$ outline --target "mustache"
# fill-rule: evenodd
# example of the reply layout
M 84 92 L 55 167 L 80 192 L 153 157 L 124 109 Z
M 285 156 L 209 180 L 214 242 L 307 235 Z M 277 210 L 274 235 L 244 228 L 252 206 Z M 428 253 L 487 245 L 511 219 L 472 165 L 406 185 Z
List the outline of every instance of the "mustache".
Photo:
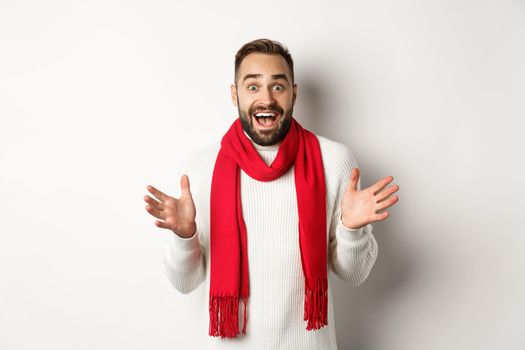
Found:
M 250 110 L 250 115 L 252 115 L 260 111 L 269 111 L 278 113 L 282 115 L 284 113 L 283 109 L 276 105 L 273 105 L 265 107 L 263 106 L 259 106 Z

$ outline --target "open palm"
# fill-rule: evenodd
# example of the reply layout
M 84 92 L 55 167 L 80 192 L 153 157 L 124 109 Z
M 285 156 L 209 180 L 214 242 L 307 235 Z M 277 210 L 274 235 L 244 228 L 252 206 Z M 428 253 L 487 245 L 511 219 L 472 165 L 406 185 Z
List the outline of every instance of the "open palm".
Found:
M 159 219 L 154 223 L 159 227 L 169 229 L 182 237 L 187 238 L 192 236 L 196 230 L 196 222 L 195 224 L 196 211 L 190 190 L 189 179 L 187 175 L 181 176 L 181 198 L 175 198 L 165 194 L 161 191 L 152 186 L 147 186 L 147 189 L 159 200 L 156 200 L 149 196 L 144 196 L 144 200 L 149 204 L 145 208 L 150 214 Z
M 357 185 L 360 173 L 358 168 L 353 168 L 351 173 L 349 182 L 342 199 L 340 203 L 342 221 L 345 226 L 352 229 L 360 228 L 370 223 L 386 219 L 390 215 L 387 211 L 380 213 L 376 212 L 389 207 L 398 202 L 399 196 L 390 196 L 400 189 L 398 185 L 388 187 L 387 189 L 381 191 L 385 186 L 393 180 L 392 175 L 384 178 L 373 185 L 365 189 L 358 191 Z

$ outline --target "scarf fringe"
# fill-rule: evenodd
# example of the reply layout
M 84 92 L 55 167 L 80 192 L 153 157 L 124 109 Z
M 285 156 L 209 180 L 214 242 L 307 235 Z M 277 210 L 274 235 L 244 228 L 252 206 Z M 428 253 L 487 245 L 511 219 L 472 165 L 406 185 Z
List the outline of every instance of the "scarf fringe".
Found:
M 328 324 L 327 315 L 327 280 L 316 279 L 314 282 L 314 288 L 313 290 L 305 288 L 304 317 L 308 322 L 306 330 L 319 329 Z
M 239 333 L 238 310 L 239 296 L 210 296 L 209 312 L 210 316 L 209 335 L 212 336 L 235 338 Z M 242 333 L 246 335 L 246 323 L 247 319 L 246 308 L 247 301 L 246 298 L 242 298 L 244 306 L 244 316 Z

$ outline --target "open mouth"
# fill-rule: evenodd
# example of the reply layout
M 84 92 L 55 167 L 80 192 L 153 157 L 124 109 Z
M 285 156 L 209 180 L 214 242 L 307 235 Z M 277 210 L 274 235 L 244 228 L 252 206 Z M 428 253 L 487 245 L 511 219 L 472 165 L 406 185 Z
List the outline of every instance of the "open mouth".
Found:
M 253 116 L 258 126 L 265 129 L 272 128 L 276 125 L 280 117 L 280 113 L 275 112 L 271 111 L 272 112 L 257 112 L 253 114 Z

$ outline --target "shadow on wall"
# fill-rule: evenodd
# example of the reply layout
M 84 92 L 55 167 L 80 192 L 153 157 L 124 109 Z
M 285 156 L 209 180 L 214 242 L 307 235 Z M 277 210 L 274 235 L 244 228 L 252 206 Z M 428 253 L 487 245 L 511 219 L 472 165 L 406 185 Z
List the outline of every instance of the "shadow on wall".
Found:
M 393 213 L 398 209 L 394 207 L 394 212 L 384 221 L 372 223 L 374 236 L 378 244 L 378 257 L 366 281 L 358 287 L 354 287 L 331 273 L 332 288 L 338 348 L 342 350 L 371 350 L 373 345 L 374 329 L 379 326 L 382 319 L 382 312 L 384 305 L 389 303 L 389 299 L 395 298 L 397 293 L 410 279 L 415 273 L 416 264 L 409 252 L 402 251 L 396 244 L 396 237 L 403 234 L 404 229 Z M 337 101 L 337 95 L 331 94 L 327 78 L 320 79 L 312 75 L 308 76 L 303 72 L 296 105 L 301 105 L 300 122 L 308 129 L 315 133 L 345 144 L 351 147 L 350 141 L 357 128 L 348 127 L 348 132 L 338 127 L 334 111 L 340 111 L 341 101 Z M 367 187 L 389 174 L 381 174 L 373 170 L 373 162 L 369 162 L 356 154 L 359 166 L 367 176 L 361 182 L 363 188 Z M 345 116 L 345 123 L 352 120 L 351 116 Z M 401 200 L 396 206 L 403 205 Z

